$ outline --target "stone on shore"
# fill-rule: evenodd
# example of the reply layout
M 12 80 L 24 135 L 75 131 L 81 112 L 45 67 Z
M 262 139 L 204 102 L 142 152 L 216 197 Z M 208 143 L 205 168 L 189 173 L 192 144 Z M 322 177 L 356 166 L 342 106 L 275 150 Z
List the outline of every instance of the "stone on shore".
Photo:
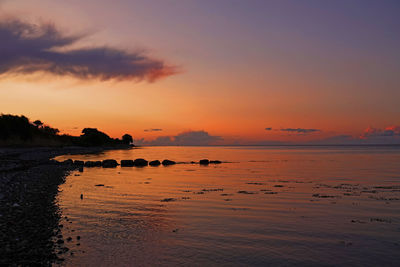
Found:
M 162 161 L 162 165 L 166 166 L 171 165 L 177 164 L 175 163 L 177 162 L 170 160 L 166 159 Z
M 84 166 L 84 161 L 79 160 L 75 160 L 74 163 L 74 165 L 79 166 Z
M 61 163 L 68 165 L 72 165 L 73 164 L 73 160 L 72 159 L 69 159 L 65 160 Z
M 144 159 L 140 158 L 139 159 L 135 159 L 134 162 L 134 166 L 139 167 L 143 167 L 148 165 L 148 161 Z
M 152 160 L 154 161 L 150 161 L 149 164 L 151 166 L 158 166 L 162 163 L 158 160 Z
M 114 168 L 118 166 L 119 165 L 117 161 L 113 159 L 105 159 L 107 160 L 103 160 L 102 163 L 102 167 L 105 168 Z
M 121 160 L 121 167 L 131 167 L 135 166 L 134 163 L 134 161 L 132 160 Z

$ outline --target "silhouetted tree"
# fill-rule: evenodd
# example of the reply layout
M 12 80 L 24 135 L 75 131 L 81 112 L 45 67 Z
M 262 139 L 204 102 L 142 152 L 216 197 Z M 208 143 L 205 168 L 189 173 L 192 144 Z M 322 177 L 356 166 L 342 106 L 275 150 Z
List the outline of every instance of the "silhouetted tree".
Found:
M 43 124 L 44 123 L 39 120 L 36 120 L 32 123 L 38 128 L 40 128 Z
M 40 129 L 42 132 L 48 135 L 56 135 L 60 132 L 59 131 L 57 128 L 53 128 L 49 126 L 45 125 L 47 126 L 44 126 L 41 128 Z
M 31 139 L 34 133 L 34 129 L 36 130 L 29 122 L 28 118 L 24 116 L 19 116 L 7 114 L 2 114 L 0 117 L 0 139 L 5 140 L 12 138 L 18 138 L 24 141 Z
M 105 145 L 113 143 L 113 139 L 112 139 L 106 134 L 100 131 L 95 128 L 84 128 L 82 131 L 81 140 L 83 145 L 94 146 L 98 146 Z
M 126 134 L 122 136 L 122 141 L 124 144 L 128 144 L 128 145 L 132 143 L 133 143 L 133 139 L 131 135 L 127 134 Z
M 42 121 L 38 120 L 31 123 L 27 117 L 8 114 L 0 114 L 0 146 L 43 146 L 66 145 L 98 146 L 120 146 L 124 144 L 129 144 L 133 142 L 133 137 L 127 134 L 123 136 L 122 140 L 110 138 L 108 135 L 94 128 L 84 128 L 81 136 L 60 135 L 58 129 L 45 125 Z

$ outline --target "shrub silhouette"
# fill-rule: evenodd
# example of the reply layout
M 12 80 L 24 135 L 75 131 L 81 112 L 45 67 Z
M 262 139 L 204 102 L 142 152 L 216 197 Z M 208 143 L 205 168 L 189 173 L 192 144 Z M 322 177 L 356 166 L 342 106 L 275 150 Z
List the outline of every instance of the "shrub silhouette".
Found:
M 123 143 L 128 145 L 132 143 L 133 143 L 133 140 L 132 136 L 128 134 L 124 134 L 122 137 L 122 141 Z
M 3 140 L 7 140 L 11 138 L 18 138 L 24 141 L 31 140 L 34 133 L 35 128 L 30 124 L 28 118 L 24 116 L 5 115 L 3 113 L 0 117 L 0 138 Z
M 44 123 L 39 120 L 37 120 L 32 123 L 38 128 L 40 128 L 43 124 Z
M 69 146 L 73 145 L 84 146 L 111 146 L 128 145 L 132 143 L 133 139 L 131 135 L 125 134 L 121 140 L 112 138 L 95 128 L 84 128 L 81 136 L 77 137 L 64 134 L 60 135 L 58 129 L 45 125 L 41 120 L 36 120 L 31 123 L 27 117 L 8 114 L 0 114 L 0 146 Z
M 113 139 L 112 139 L 106 134 L 100 131 L 95 128 L 84 128 L 82 131 L 81 140 L 83 145 L 93 146 L 97 146 L 109 144 L 113 143 Z

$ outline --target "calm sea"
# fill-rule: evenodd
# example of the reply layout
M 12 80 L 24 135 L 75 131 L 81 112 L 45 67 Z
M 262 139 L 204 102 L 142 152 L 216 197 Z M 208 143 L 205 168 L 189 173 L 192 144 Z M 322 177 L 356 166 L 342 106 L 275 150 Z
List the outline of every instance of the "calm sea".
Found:
M 145 147 L 140 149 L 109 151 L 96 155 L 79 155 L 58 157 L 59 161 L 68 158 L 83 160 L 124 159 L 143 158 L 149 160 L 168 159 L 183 163 L 171 166 L 150 167 L 85 168 L 83 173 L 75 172 L 70 175 L 60 189 L 58 200 L 63 216 L 63 238 L 72 237 L 64 244 L 69 248 L 65 263 L 69 266 L 296 266 L 400 266 L 400 147 L 390 147 Z M 203 158 L 222 160 L 223 164 L 204 166 L 189 163 Z

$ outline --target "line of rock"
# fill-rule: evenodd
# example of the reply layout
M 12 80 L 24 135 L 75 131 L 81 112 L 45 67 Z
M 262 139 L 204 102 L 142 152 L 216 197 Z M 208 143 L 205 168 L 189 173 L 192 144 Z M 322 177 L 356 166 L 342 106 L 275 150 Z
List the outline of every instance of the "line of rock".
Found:
M 115 159 L 107 159 L 100 161 L 85 161 L 68 159 L 64 161 L 56 163 L 62 164 L 79 166 L 80 171 L 83 171 L 83 167 L 97 167 L 110 168 L 114 168 L 120 165 L 122 167 L 137 167 L 154 166 L 152 167 L 161 165 L 166 166 L 177 164 L 177 162 L 170 160 L 166 159 L 161 162 L 158 160 L 148 161 L 140 158 L 133 160 L 121 160 L 119 164 Z M 222 162 L 218 160 L 213 160 L 203 159 L 198 162 L 193 161 L 189 163 L 194 164 L 207 165 L 212 164 L 221 164 Z

